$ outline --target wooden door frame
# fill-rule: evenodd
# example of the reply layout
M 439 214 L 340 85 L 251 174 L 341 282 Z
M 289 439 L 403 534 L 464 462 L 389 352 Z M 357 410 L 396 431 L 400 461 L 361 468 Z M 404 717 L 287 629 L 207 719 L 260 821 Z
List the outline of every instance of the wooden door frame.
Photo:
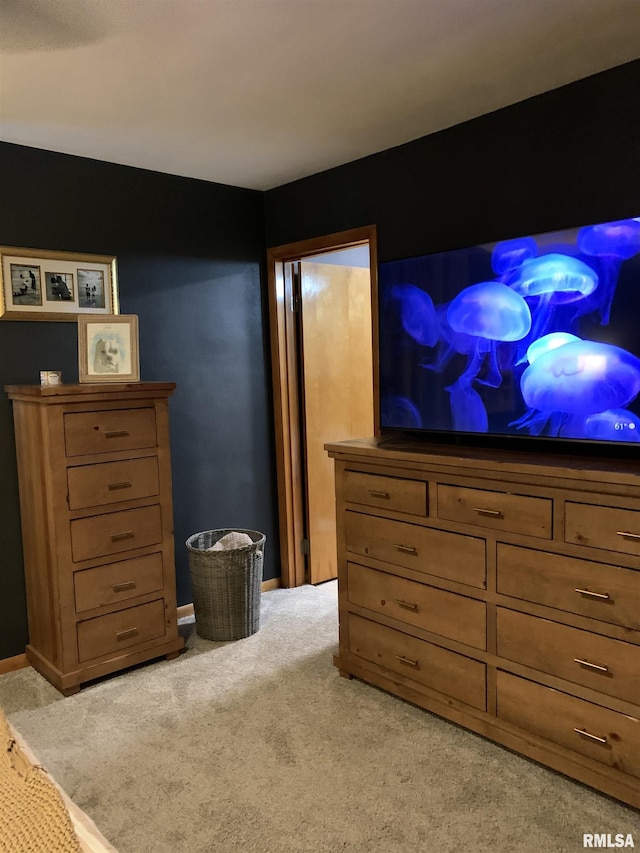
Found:
M 379 432 L 378 371 L 378 299 L 377 276 L 377 240 L 376 225 L 371 225 L 267 249 L 267 272 L 274 414 L 275 445 L 277 480 L 281 571 L 282 587 L 295 587 L 305 583 L 305 556 L 301 548 L 305 527 L 303 492 L 302 429 L 299 413 L 299 383 L 298 370 L 299 358 L 295 319 L 291 304 L 291 283 L 285 274 L 285 265 L 321 253 L 344 249 L 367 243 L 369 247 L 373 365 L 374 422 L 375 434 Z

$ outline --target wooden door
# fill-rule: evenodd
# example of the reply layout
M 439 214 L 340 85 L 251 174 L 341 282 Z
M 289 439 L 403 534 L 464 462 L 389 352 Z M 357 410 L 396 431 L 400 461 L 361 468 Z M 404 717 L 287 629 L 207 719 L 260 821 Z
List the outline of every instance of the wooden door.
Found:
M 361 354 L 370 353 L 373 368 L 369 370 L 366 386 L 373 397 L 373 429 L 370 421 L 349 433 L 364 436 L 377 435 L 379 428 L 379 406 L 373 389 L 377 387 L 377 323 L 373 320 L 377 315 L 377 241 L 376 226 L 371 225 L 267 249 L 267 264 L 274 409 L 274 428 L 277 480 L 281 575 L 281 582 L 284 587 L 295 587 L 310 581 L 309 558 L 304 547 L 308 534 L 304 393 L 301 295 L 300 288 L 300 263 L 327 264 L 330 259 L 344 266 L 362 268 L 360 275 L 367 278 L 367 315 L 370 327 L 365 331 L 366 319 L 360 321 L 367 342 L 357 351 Z M 332 321 L 327 332 L 317 332 L 321 327 L 318 316 L 308 320 L 307 338 L 313 340 L 315 324 L 316 350 L 326 351 L 317 342 L 318 337 L 334 335 L 333 328 L 340 320 L 337 310 L 325 312 Z M 348 356 L 340 365 L 340 374 L 353 368 Z M 325 455 L 321 440 L 316 442 L 316 454 Z M 336 519 L 327 514 L 324 522 L 334 528 Z M 326 488 L 333 502 L 333 480 Z M 311 572 L 315 582 L 319 575 L 314 565 Z M 351 254 L 336 258 L 336 254 L 343 251 Z M 310 310 L 314 298 L 309 298 L 307 306 Z M 338 432 L 331 430 L 331 436 L 336 437 Z M 356 249 L 357 259 L 350 251 Z
M 300 263 L 301 340 L 301 361 L 304 459 L 306 483 L 307 539 L 309 543 L 308 566 L 310 583 L 315 584 L 337 577 L 335 513 L 334 467 L 324 448 L 325 443 L 374 435 L 373 362 L 370 270 L 366 268 L 323 263 L 315 260 Z

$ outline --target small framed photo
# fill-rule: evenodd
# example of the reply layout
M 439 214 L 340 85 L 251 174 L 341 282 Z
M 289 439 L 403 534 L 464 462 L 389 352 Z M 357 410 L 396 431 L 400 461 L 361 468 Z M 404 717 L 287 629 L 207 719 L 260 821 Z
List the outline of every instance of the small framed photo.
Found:
M 84 269 L 78 268 L 78 301 L 80 308 L 105 308 L 105 284 L 104 271 L 95 269 Z
M 79 316 L 86 315 L 112 316 L 119 313 L 116 261 L 114 256 L 94 255 L 26 248 L 0 247 L 0 320 L 76 321 Z
M 116 382 L 138 382 L 140 378 L 138 332 L 138 316 L 132 315 L 89 316 L 78 316 L 79 381 L 83 383 Z
M 11 308 L 19 308 L 30 306 L 42 306 L 41 273 L 40 267 L 34 264 L 24 263 L 10 263 L 10 284 L 9 295 Z
M 73 274 L 66 272 L 45 272 L 45 287 L 46 299 L 51 302 L 74 302 L 74 297 Z

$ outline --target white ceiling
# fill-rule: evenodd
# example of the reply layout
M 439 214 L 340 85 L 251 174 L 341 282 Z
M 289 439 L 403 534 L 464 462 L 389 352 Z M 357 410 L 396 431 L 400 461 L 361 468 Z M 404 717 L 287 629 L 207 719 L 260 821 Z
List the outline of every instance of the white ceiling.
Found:
M 0 0 L 0 140 L 175 174 L 263 190 L 406 142 L 600 71 L 640 57 L 640 0 Z

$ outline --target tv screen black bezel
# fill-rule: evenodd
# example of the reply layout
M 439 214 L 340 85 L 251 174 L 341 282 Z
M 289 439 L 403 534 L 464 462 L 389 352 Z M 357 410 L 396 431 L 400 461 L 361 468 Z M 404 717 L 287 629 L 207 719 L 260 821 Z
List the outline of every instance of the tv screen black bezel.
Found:
M 538 435 L 490 432 L 486 433 L 423 427 L 419 428 L 382 426 L 381 419 L 380 351 L 382 334 L 380 304 L 378 299 L 377 334 L 377 397 L 378 437 L 386 444 L 431 444 L 449 448 L 474 449 L 584 458 L 622 460 L 640 456 L 640 443 L 634 442 Z M 421 254 L 379 262 L 377 271 L 379 283 L 381 279 L 381 267 L 385 264 L 434 256 L 446 253 L 463 252 L 496 244 L 508 240 L 516 240 L 528 235 L 516 234 L 488 241 L 438 250 L 434 249 Z M 568 225 L 563 227 L 530 233 L 534 237 L 544 237 L 580 229 L 585 225 Z M 616 217 L 609 217 L 592 224 L 616 221 Z M 631 219 L 639 217 L 628 216 L 619 218 Z M 639 323 L 638 340 L 640 348 L 640 327 Z M 638 301 L 640 317 L 640 292 Z

